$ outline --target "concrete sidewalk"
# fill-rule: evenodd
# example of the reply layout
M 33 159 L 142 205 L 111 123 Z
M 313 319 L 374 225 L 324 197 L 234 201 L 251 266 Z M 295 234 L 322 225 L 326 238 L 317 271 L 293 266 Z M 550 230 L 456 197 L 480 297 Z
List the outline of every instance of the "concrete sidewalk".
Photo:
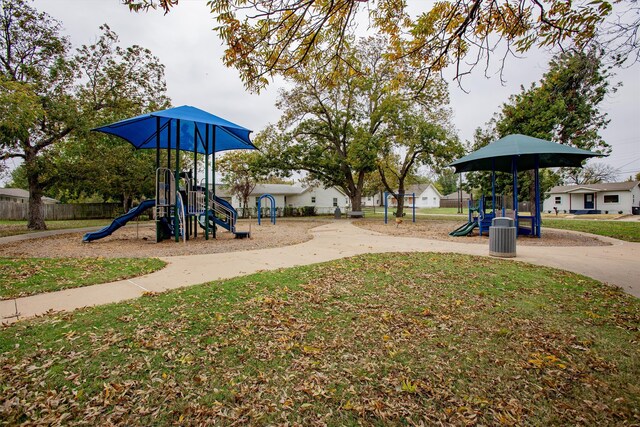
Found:
M 337 221 L 312 229 L 313 239 L 301 244 L 284 247 L 250 251 L 161 258 L 169 264 L 163 270 L 133 279 L 43 294 L 11 300 L 0 301 L 0 320 L 5 323 L 54 311 L 69 311 L 82 307 L 117 302 L 138 297 L 147 292 L 159 292 L 211 281 L 245 275 L 264 270 L 271 270 L 328 261 L 365 253 L 400 252 L 449 252 L 483 256 L 488 256 L 488 244 L 471 244 L 415 238 L 389 236 L 355 227 L 349 221 Z M 515 260 L 563 269 L 582 274 L 619 287 L 640 298 L 640 244 L 623 242 L 612 239 L 613 246 L 566 247 L 518 246 Z

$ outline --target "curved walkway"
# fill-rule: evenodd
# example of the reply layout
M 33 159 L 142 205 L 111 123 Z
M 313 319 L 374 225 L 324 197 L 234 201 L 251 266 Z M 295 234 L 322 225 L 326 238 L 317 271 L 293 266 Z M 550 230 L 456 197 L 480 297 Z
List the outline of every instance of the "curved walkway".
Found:
M 147 292 L 159 292 L 221 279 L 225 279 L 265 270 L 272 270 L 333 260 L 365 253 L 400 252 L 449 252 L 483 256 L 488 256 L 488 244 L 473 244 L 415 238 L 389 236 L 359 228 L 346 221 L 337 221 L 311 229 L 314 239 L 293 246 L 238 252 L 161 258 L 169 264 L 162 270 L 133 279 L 54 292 L 10 300 L 0 301 L 0 321 L 5 323 L 54 311 L 68 311 L 83 307 L 117 302 L 138 297 Z M 640 298 L 640 243 L 631 243 L 610 239 L 613 246 L 568 247 L 519 246 L 514 260 L 563 269 L 582 274 L 613 285 L 619 286 L 626 292 Z

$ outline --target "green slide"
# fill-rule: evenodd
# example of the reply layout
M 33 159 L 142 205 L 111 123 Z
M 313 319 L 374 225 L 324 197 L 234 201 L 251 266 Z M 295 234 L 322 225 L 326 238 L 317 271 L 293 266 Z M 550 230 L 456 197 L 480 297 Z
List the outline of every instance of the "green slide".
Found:
M 465 236 L 469 234 L 478 226 L 478 222 L 469 222 L 465 224 L 464 224 L 456 229 L 449 233 L 449 235 L 458 237 L 459 236 Z

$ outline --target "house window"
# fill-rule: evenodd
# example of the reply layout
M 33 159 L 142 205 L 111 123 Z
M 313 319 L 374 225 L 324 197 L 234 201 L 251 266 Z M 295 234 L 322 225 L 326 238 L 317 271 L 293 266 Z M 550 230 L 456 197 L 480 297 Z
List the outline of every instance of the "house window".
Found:
M 422 197 L 423 202 L 424 201 L 428 200 L 428 197 Z
M 311 203 L 316 203 L 316 198 L 317 197 L 313 196 L 311 198 Z
M 615 194 L 617 195 L 604 195 L 604 203 L 619 203 L 619 195 Z
M 562 197 L 560 196 L 555 196 L 555 204 L 561 204 L 562 202 Z
M 337 198 L 333 198 L 333 207 L 337 207 L 338 205 L 338 200 Z

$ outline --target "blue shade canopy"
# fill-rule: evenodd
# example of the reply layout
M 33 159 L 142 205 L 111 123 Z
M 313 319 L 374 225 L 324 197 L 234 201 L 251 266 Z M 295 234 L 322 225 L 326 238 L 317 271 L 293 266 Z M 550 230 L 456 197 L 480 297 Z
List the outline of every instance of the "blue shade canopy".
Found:
M 519 134 L 513 134 L 502 138 L 455 161 L 449 165 L 455 167 L 456 173 L 472 171 L 491 170 L 507 172 L 512 172 L 512 160 L 516 159 L 517 171 L 536 169 L 536 157 L 538 168 L 559 167 L 581 167 L 584 160 L 591 157 L 605 156 L 602 154 L 576 148 L 570 146 Z
M 181 106 L 161 111 L 145 114 L 100 127 L 92 130 L 117 136 L 124 139 L 139 149 L 155 149 L 159 144 L 159 148 L 165 149 L 170 148 L 174 150 L 177 146 L 177 135 L 180 134 L 180 150 L 209 154 L 221 151 L 237 149 L 256 149 L 249 137 L 250 130 L 192 106 Z M 208 145 L 206 138 L 208 125 L 209 129 Z M 177 129 L 179 120 L 180 126 L 179 133 Z

